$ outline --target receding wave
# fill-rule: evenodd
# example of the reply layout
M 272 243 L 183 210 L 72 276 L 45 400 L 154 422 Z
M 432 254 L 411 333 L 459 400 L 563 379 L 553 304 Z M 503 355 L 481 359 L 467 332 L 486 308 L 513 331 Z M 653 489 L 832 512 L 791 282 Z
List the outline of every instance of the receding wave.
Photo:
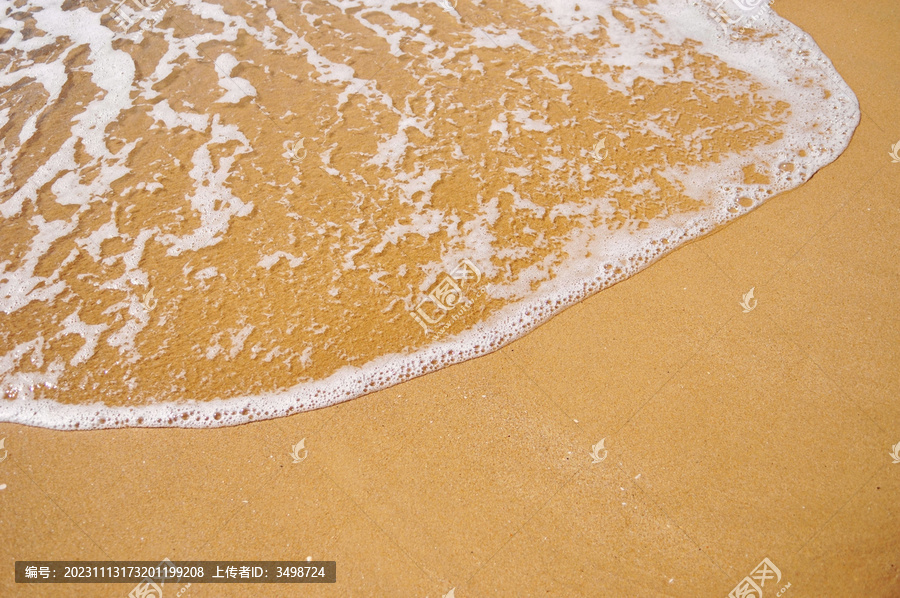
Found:
M 810 37 L 763 6 L 759 0 L 739 0 L 728 15 L 696 0 L 507 0 L 399 2 L 390 0 L 261 1 L 129 0 L 123 3 L 23 0 L 5 9 L 0 33 L 0 420 L 64 429 L 127 426 L 218 426 L 274 417 L 340 402 L 500 347 L 582 298 L 633 274 L 663 254 L 803 182 L 843 152 L 860 117 L 857 100 Z

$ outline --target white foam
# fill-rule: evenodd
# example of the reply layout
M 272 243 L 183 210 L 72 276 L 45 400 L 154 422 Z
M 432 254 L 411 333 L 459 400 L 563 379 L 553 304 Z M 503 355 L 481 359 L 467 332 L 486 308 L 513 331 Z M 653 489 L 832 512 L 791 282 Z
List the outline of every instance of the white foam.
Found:
M 286 260 L 290 268 L 296 268 L 306 261 L 306 257 L 302 256 L 298 257 L 284 251 L 276 251 L 276 252 L 263 256 L 258 262 L 257 266 L 269 270 L 283 258 Z
M 252 151 L 248 140 L 235 125 L 220 125 L 218 114 L 212 121 L 212 138 L 195 151 L 191 162 L 195 165 L 190 172 L 191 177 L 195 182 L 194 192 L 189 198 L 192 208 L 200 215 L 200 226 L 191 234 L 179 237 L 171 234 L 158 236 L 158 241 L 170 246 L 167 255 L 176 256 L 187 250 L 193 251 L 219 243 L 227 230 L 233 217 L 247 217 L 253 210 L 253 203 L 242 201 L 233 194 L 227 183 L 231 175 L 230 168 L 238 155 Z M 241 145 L 233 150 L 232 155 L 218 159 L 218 168 L 213 165 L 210 149 L 211 145 L 222 144 L 230 141 L 239 141 Z
M 186 126 L 198 132 L 203 132 L 209 127 L 209 115 L 198 114 L 186 112 L 177 112 L 169 106 L 168 100 L 164 100 L 155 104 L 150 114 L 157 120 L 162 122 L 167 129 L 174 129 L 181 126 Z
M 360 367 L 344 367 L 323 380 L 307 381 L 287 390 L 206 402 L 189 401 L 114 408 L 102 404 L 70 405 L 33 397 L 36 387 L 56 385 L 67 364 L 44 359 L 45 340 L 39 334 L 0 357 L 0 392 L 18 398 L 0 401 L 0 419 L 60 429 L 141 426 L 212 427 L 269 418 L 334 404 L 500 348 L 575 302 L 637 272 L 682 243 L 744 213 L 778 192 L 797 186 L 844 151 L 860 117 L 857 100 L 809 36 L 768 10 L 755 24 L 772 36 L 755 40 L 730 40 L 700 4 L 658 0 L 650 10 L 620 4 L 619 10 L 634 28 L 616 18 L 609 2 L 576 0 L 523 0 L 529 6 L 540 9 L 570 36 L 596 37 L 601 27 L 612 43 L 598 47 L 598 57 L 580 72 L 602 80 L 612 91 L 629 95 L 640 78 L 662 85 L 694 80 L 688 67 L 677 68 L 667 52 L 647 53 L 691 38 L 731 67 L 751 73 L 772 95 L 792 105 L 785 136 L 747 156 L 725 154 L 720 162 L 688 169 L 672 166 L 656 173 L 710 206 L 696 213 L 667 215 L 641 231 L 629 226 L 614 232 L 577 227 L 560 252 L 531 262 L 514 281 L 487 283 L 482 291 L 491 298 L 520 299 L 469 330 L 409 354 L 381 356 Z M 32 301 L 51 301 L 65 289 L 60 270 L 77 257 L 77 249 L 49 276 L 35 276 L 35 266 L 57 240 L 75 231 L 84 207 L 111 195 L 111 183 L 128 172 L 125 162 L 135 144 L 110 152 L 105 143 L 105 129 L 133 105 L 133 94 L 148 102 L 160 94 L 152 88 L 171 74 L 181 58 L 200 58 L 198 47 L 210 41 L 233 41 L 244 31 L 271 49 L 304 56 L 318 81 L 342 86 L 335 108 L 341 108 L 354 93 L 387 107 L 399 117 L 398 129 L 381 139 L 371 163 L 393 171 L 390 187 L 407 204 L 417 206 L 416 216 L 387 228 L 375 248 L 379 251 L 411 234 L 447 233 L 449 241 L 440 260 L 418 266 L 426 275 L 419 291 L 462 258 L 472 259 L 491 281 L 498 270 L 492 259 L 524 256 L 521 246 L 495 251 L 493 226 L 502 216 L 498 197 L 477 197 L 477 214 L 465 223 L 430 205 L 432 188 L 447 173 L 441 168 L 418 167 L 412 174 L 393 172 L 411 148 L 406 132 L 411 126 L 429 136 L 430 127 L 396 107 L 392 98 L 347 65 L 332 62 L 282 23 L 260 31 L 220 7 L 195 0 L 185 6 L 198 15 L 221 24 L 221 31 L 181 38 L 162 30 L 168 47 L 149 79 L 135 86 L 133 59 L 113 46 L 114 35 L 90 10 L 61 11 L 59 2 L 48 2 L 36 15 L 38 29 L 48 33 L 23 40 L 21 22 L 5 17 L 2 26 L 14 32 L 1 50 L 41 48 L 65 35 L 90 48 L 89 73 L 102 92 L 72 124 L 72 135 L 0 208 L 3 218 L 13 218 L 49 182 L 60 203 L 77 208 L 71 219 L 49 222 L 37 215 L 31 220 L 37 231 L 17 269 L 9 272 L 10 261 L 0 262 L 0 309 L 11 314 Z M 123 260 L 126 272 L 103 287 L 127 292 L 125 298 L 105 310 L 107 314 L 123 314 L 124 323 L 106 339 L 131 360 L 137 359 L 135 339 L 151 317 L 139 294 L 150 282 L 139 266 L 147 242 L 154 238 L 167 246 L 169 257 L 213 246 L 226 236 L 232 219 L 250 216 L 255 204 L 232 193 L 228 183 L 236 156 L 255 151 L 246 135 L 234 125 L 224 125 L 217 116 L 175 111 L 162 99 L 149 111 L 157 127 L 190 127 L 211 137 L 193 153 L 190 175 L 196 185 L 187 199 L 201 224 L 189 235 L 160 235 L 158 230 L 141 231 Z M 355 10 L 358 22 L 384 39 L 394 56 L 401 56 L 403 36 L 365 18 L 372 10 L 388 14 L 398 28 L 429 47 L 438 47 L 421 22 L 410 15 L 405 2 L 386 0 L 333 0 L 332 6 Z M 584 204 L 559 203 L 547 210 L 509 186 L 514 208 L 554 220 L 612 213 L 617 192 L 652 193 L 649 183 L 626 185 L 613 174 L 596 174 L 610 179 L 609 195 Z M 552 124 L 517 106 L 490 123 L 489 136 L 503 147 L 518 130 L 549 134 Z M 61 60 L 45 67 L 35 65 L 0 75 L 0 87 L 33 77 L 53 100 L 67 81 Z M 515 28 L 470 28 L 474 46 L 541 52 Z M 106 329 L 83 323 L 75 310 L 65 318 L 61 335 L 79 335 L 85 340 L 69 365 L 88 361 Z M 254 333 L 254 327 L 242 324 L 215 338 L 205 355 L 237 359 Z M 215 60 L 226 103 L 257 94 L 250 81 L 229 77 L 238 60 L 224 53 Z M 317 357 L 313 346 L 296 350 L 259 341 L 248 352 L 266 363 L 286 354 L 306 367 Z M 102 242 L 121 236 L 114 219 L 77 244 L 93 260 L 102 260 Z M 542 171 L 589 179 L 595 175 L 560 155 L 545 156 Z M 101 172 L 87 186 L 74 174 L 76 142 L 93 157 Z M 763 167 L 773 180 L 770 185 L 745 185 L 742 170 L 751 163 Z M 293 269 L 304 263 L 287 251 L 263 254 L 257 265 L 267 270 L 284 258 Z M 345 246 L 343 268 L 351 269 L 366 245 Z M 335 146 L 319 153 L 326 171 L 343 179 L 345 175 L 330 163 Z M 652 117 L 640 122 L 646 133 L 665 138 L 665 129 Z M 567 89 L 556 74 L 540 68 L 535 76 Z M 19 140 L 34 136 L 38 114 L 24 124 Z M 212 160 L 211 145 L 231 146 L 231 154 Z M 533 164 L 506 168 L 519 176 L 533 176 Z M 213 267 L 194 274 L 201 283 L 221 274 Z M 8 189 L 11 163 L 4 159 L 0 182 Z M 789 172 L 774 167 L 789 158 L 795 168 Z M 435 59 L 431 69 L 444 73 L 443 61 Z M 340 286 L 331 286 L 329 297 L 341 297 Z M 547 239 L 535 234 L 533 247 L 541 247 Z M 749 207 L 737 203 L 744 196 L 753 200 Z M 473 56 L 472 70 L 485 69 Z M 416 298 L 412 295 L 402 299 L 409 308 Z M 371 280 L 378 283 L 385 273 L 375 272 Z M 820 93 L 825 86 L 833 93 L 826 99 Z M 312 23 L 319 17 L 300 11 Z M 527 89 L 528 79 L 516 79 Z
M 95 353 L 98 342 L 102 333 L 110 327 L 106 324 L 102 324 L 90 325 L 82 321 L 79 316 L 78 311 L 69 315 L 63 322 L 64 328 L 57 336 L 57 338 L 68 335 L 73 334 L 83 337 L 84 344 L 70 361 L 70 365 L 75 366 L 85 362 Z
M 239 63 L 235 57 L 228 53 L 224 53 L 217 57 L 215 61 L 215 65 L 219 75 L 219 85 L 227 92 L 216 102 L 227 103 L 237 103 L 246 97 L 257 97 L 257 91 L 249 81 L 240 77 L 232 77 L 231 72 Z

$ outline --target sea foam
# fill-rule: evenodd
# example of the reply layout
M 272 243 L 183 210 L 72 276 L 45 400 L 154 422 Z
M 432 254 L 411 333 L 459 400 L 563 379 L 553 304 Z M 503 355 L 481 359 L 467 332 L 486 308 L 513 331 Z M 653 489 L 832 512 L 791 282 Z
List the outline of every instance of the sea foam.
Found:
M 568 306 L 637 272 L 663 255 L 807 180 L 843 152 L 860 118 L 856 98 L 809 36 L 764 6 L 748 18 L 729 0 L 718 9 L 699 0 L 553 0 L 426 2 L 351 0 L 288 2 L 113 2 L 23 1 L 2 15 L 0 136 L 0 420 L 61 429 L 142 426 L 216 427 L 275 417 L 338 403 L 497 349 L 527 332 Z

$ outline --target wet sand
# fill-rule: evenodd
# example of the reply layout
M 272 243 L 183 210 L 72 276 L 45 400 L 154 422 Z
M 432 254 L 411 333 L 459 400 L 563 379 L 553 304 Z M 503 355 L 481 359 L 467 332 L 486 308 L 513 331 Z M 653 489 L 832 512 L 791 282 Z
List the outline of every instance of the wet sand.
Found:
M 445 596 L 453 587 L 455 597 L 549 595 L 725 596 L 766 557 L 779 568 L 782 596 L 891 596 L 898 593 L 898 465 L 889 454 L 900 439 L 897 308 L 900 287 L 893 252 L 898 243 L 900 170 L 888 154 L 900 138 L 896 41 L 897 6 L 885 0 L 849 10 L 845 4 L 779 0 L 774 9 L 812 35 L 859 97 L 864 116 L 846 153 L 799 189 L 781 195 L 723 229 L 676 251 L 637 275 L 574 306 L 500 351 L 334 407 L 265 422 L 215 430 L 141 429 L 67 433 L 0 423 L 6 457 L 0 464 L 0 551 L 5 555 L 0 593 L 27 596 L 126 596 L 131 586 L 14 586 L 13 561 L 27 559 L 336 559 L 339 583 L 329 587 L 191 586 L 182 596 Z M 289 451 L 302 438 L 309 453 L 294 465 Z M 740 303 L 752 287 L 756 302 L 747 314 Z

